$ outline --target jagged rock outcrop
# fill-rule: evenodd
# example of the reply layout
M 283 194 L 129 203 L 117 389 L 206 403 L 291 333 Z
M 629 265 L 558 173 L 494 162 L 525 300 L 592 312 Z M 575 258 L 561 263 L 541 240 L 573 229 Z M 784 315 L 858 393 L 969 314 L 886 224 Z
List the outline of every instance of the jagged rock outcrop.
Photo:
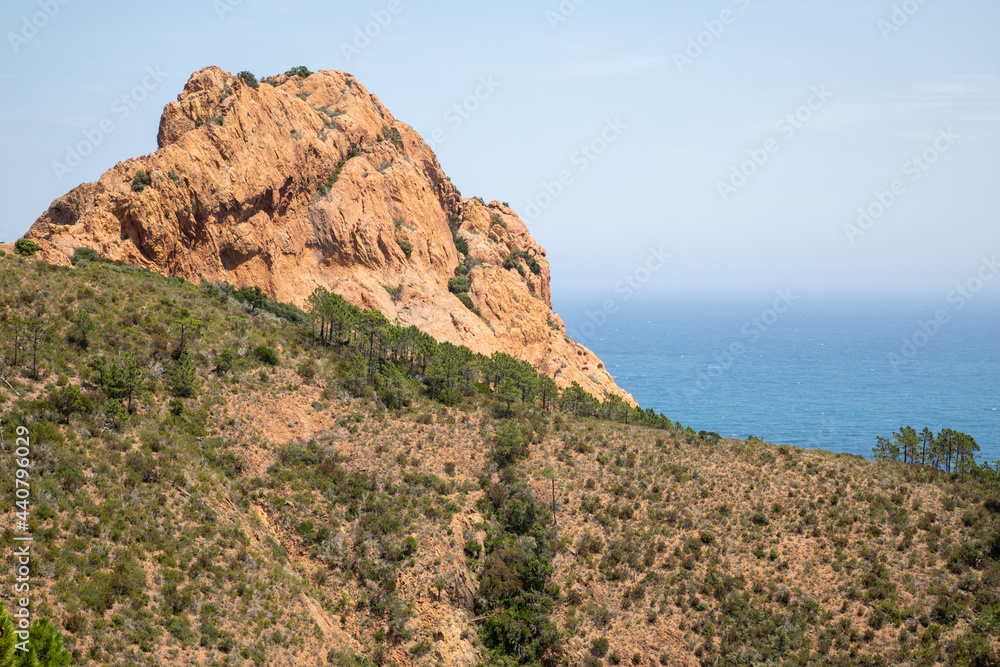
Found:
M 500 203 L 462 198 L 443 172 L 432 150 L 409 126 L 395 119 L 382 103 L 348 73 L 327 70 L 303 77 L 282 75 L 256 88 L 213 66 L 192 74 L 182 94 L 165 108 L 160 122 L 157 153 L 119 163 L 94 183 L 85 183 L 53 203 L 26 235 L 41 245 L 41 258 L 65 265 L 76 247 L 91 247 L 106 257 L 193 281 L 201 279 L 259 286 L 274 298 L 303 306 L 316 286 L 325 286 L 359 306 L 375 308 L 403 326 L 414 325 L 438 338 L 487 354 L 500 350 L 532 363 L 564 387 L 575 381 L 599 397 L 612 392 L 630 400 L 592 352 L 567 338 L 562 320 L 552 311 L 546 255 L 515 212 Z M 471 266 L 469 294 L 482 319 L 448 291 L 448 281 L 462 262 Z M 468 242 L 468 258 L 460 256 L 452 232 Z

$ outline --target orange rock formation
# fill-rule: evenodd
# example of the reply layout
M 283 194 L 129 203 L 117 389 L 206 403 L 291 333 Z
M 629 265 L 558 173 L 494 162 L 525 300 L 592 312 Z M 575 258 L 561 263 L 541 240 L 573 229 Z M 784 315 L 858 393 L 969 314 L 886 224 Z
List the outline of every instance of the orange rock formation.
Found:
M 562 320 L 552 311 L 546 255 L 514 211 L 498 203 L 462 198 L 443 172 L 432 150 L 409 126 L 395 119 L 382 103 L 347 72 L 321 71 L 306 78 L 281 76 L 256 88 L 213 66 L 194 73 L 177 101 L 167 105 L 160 121 L 157 153 L 117 164 L 96 182 L 83 184 L 53 203 L 26 235 L 42 246 L 41 258 L 65 265 L 76 247 L 91 247 L 106 257 L 192 281 L 207 280 L 259 286 L 274 298 L 303 306 L 314 288 L 324 285 L 357 306 L 377 309 L 402 326 L 414 325 L 436 337 L 487 354 L 499 350 L 528 361 L 566 387 L 574 380 L 598 398 L 613 393 L 634 401 L 619 387 L 594 353 L 568 338 Z M 471 298 L 484 320 L 468 309 L 447 288 L 461 260 L 449 221 L 469 246 Z M 534 270 L 523 256 L 507 261 L 518 250 L 535 261 Z M 140 169 L 148 175 L 149 186 L 135 180 Z M 395 297 L 386 290 L 401 285 L 404 290 Z

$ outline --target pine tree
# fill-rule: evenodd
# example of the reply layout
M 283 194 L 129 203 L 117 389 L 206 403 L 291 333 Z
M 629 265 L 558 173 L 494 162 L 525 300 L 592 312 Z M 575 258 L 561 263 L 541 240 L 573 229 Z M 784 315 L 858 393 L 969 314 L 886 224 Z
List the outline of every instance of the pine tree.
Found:
M 27 340 L 30 346 L 32 355 L 32 364 L 31 377 L 35 379 L 40 379 L 38 367 L 38 352 L 43 343 L 48 340 L 49 327 L 47 321 L 43 316 L 37 315 L 33 315 L 26 320 L 25 324 L 25 328 L 27 335 Z
M 873 456 L 876 460 L 883 461 L 897 461 L 900 456 L 900 448 L 895 442 L 878 435 L 876 448 L 872 448 Z
M 437 343 L 433 337 L 421 331 L 421 335 L 418 339 L 416 348 L 420 361 L 419 365 L 421 374 L 425 374 L 429 363 L 434 356 L 437 348 Z
M 267 295 L 257 286 L 252 287 L 244 285 L 235 294 L 236 297 L 246 303 L 250 306 L 250 313 L 253 314 L 259 309 L 263 307 L 267 301 Z
M 600 407 L 599 414 L 602 419 L 609 421 L 622 421 L 629 412 L 629 406 L 624 402 L 620 396 L 613 394 L 607 397 Z
M 520 390 L 514 378 L 509 376 L 505 376 L 500 379 L 495 392 L 497 399 L 506 405 L 506 416 L 510 417 L 512 413 L 512 405 L 520 396 Z
M 918 449 L 920 442 L 920 437 L 912 427 L 907 426 L 900 429 L 898 433 L 894 432 L 893 434 L 896 447 L 901 451 L 904 463 L 914 463 L 916 458 Z
M 474 392 L 473 386 L 479 376 L 479 364 L 476 364 L 471 361 L 462 365 L 459 371 L 460 378 L 462 382 L 462 390 L 467 395 L 472 395 Z
M 107 359 L 102 355 L 95 355 L 88 360 L 87 364 L 88 368 L 98 374 L 97 384 L 103 388 L 106 388 L 106 374 L 108 370 Z
M 921 463 L 925 465 L 930 465 L 933 458 L 933 450 L 934 434 L 929 428 L 925 427 L 920 434 L 921 442 Z
M 462 348 L 446 342 L 438 345 L 436 354 L 433 354 L 427 364 L 426 371 L 424 377 L 430 386 L 432 398 L 448 405 L 454 405 L 460 402 L 463 397 L 456 389 L 461 378 L 461 368 L 471 362 L 471 357 L 467 358 L 462 354 Z
M 570 387 L 563 390 L 561 400 L 561 406 L 563 410 L 577 416 L 589 415 L 592 411 L 591 407 L 591 403 L 596 401 L 586 393 L 578 383 L 574 381 Z
M 539 397 L 541 401 L 543 410 L 546 410 L 550 407 L 555 404 L 558 399 L 559 395 L 558 387 L 553 379 L 547 376 L 542 376 L 539 381 Z
M 119 399 L 127 399 L 126 409 L 130 414 L 132 410 L 132 399 L 142 386 L 142 370 L 139 366 L 135 353 L 127 351 L 122 353 L 117 361 L 109 366 L 105 362 L 103 357 L 98 357 L 92 365 L 101 373 L 102 381 L 109 396 Z
M 973 437 L 965 433 L 957 432 L 955 438 L 955 444 L 956 456 L 955 463 L 956 471 L 960 473 L 964 480 L 966 473 L 973 472 L 977 467 L 975 460 L 975 454 L 981 450 Z
M 515 421 L 504 421 L 494 439 L 494 446 L 492 457 L 498 467 L 503 468 L 510 466 L 527 457 L 529 453 L 522 431 Z
M 15 314 L 10 316 L 7 322 L 8 328 L 11 333 L 12 345 L 11 366 L 16 368 L 19 364 L 20 352 L 25 341 L 26 329 L 24 319 Z
M 417 327 L 412 325 L 406 329 L 401 337 L 401 343 L 402 347 L 400 357 L 406 361 L 410 370 L 414 372 L 419 340 L 421 333 Z
M 954 430 L 946 428 L 939 432 L 934 442 L 934 450 L 940 466 L 943 462 L 946 472 L 952 473 L 952 464 L 955 454 L 956 438 L 958 434 Z
M 533 404 L 536 396 L 540 389 L 540 380 L 537 370 L 530 364 L 524 361 L 518 361 L 516 367 L 515 380 L 520 392 L 520 400 L 526 404 Z
M 444 577 L 439 575 L 434 579 L 433 584 L 437 590 L 438 594 L 438 602 L 440 602 L 441 598 L 442 591 L 448 587 L 447 581 Z
M 403 408 L 409 400 L 410 390 L 407 380 L 394 363 L 386 363 L 379 374 L 379 383 L 383 387 L 385 394 L 392 398 L 392 402 L 396 408 Z
M 15 647 L 17 640 L 13 621 L 7 611 L 5 604 L 0 603 L 0 665 L 5 666 L 14 665 Z
M 309 310 L 307 316 L 311 323 L 313 339 L 318 339 L 321 345 L 327 345 L 327 314 L 325 305 L 329 292 L 325 287 L 317 287 L 310 295 L 307 300 L 309 306 Z
M 0 605 L 0 667 L 68 667 L 71 663 L 71 655 L 64 646 L 62 636 L 47 618 L 37 619 L 29 629 L 28 651 L 20 651 L 16 648 L 18 641 L 13 621 L 4 605 Z
M 34 622 L 30 628 L 29 651 L 21 654 L 20 665 L 27 667 L 69 667 L 72 655 L 65 649 L 61 635 L 47 618 L 42 618 Z
M 90 334 L 96 329 L 96 325 L 91 315 L 87 312 L 83 310 L 78 310 L 73 322 L 70 337 L 70 341 L 79 345 L 81 349 L 88 350 L 90 339 Z
M 513 357 L 507 354 L 500 352 L 495 352 L 485 364 L 484 373 L 487 384 L 491 386 L 495 391 L 498 390 L 500 384 L 505 378 L 512 379 L 516 376 L 517 371 L 518 361 Z
M 116 430 L 120 428 L 122 424 L 128 416 L 128 410 L 116 399 L 111 399 L 104 405 L 103 412 L 107 420 L 106 425 Z
M 368 382 L 368 365 L 364 356 L 360 354 L 357 354 L 352 357 L 347 374 L 347 381 L 349 388 L 356 398 L 364 395 Z
M 185 354 L 185 350 L 188 334 L 192 335 L 204 327 L 204 322 L 198 319 L 189 317 L 185 311 L 181 316 L 175 320 L 180 330 L 180 337 L 177 350 L 174 355 L 175 359 Z
M 185 398 L 194 396 L 197 389 L 197 373 L 194 365 L 189 356 L 185 354 L 176 360 L 172 365 L 169 372 L 169 379 L 171 391 L 174 396 L 178 398 Z
M 365 342 L 365 352 L 370 372 L 374 372 L 373 362 L 384 358 L 384 344 L 389 322 L 378 310 L 366 310 L 361 312 L 357 325 L 360 334 Z

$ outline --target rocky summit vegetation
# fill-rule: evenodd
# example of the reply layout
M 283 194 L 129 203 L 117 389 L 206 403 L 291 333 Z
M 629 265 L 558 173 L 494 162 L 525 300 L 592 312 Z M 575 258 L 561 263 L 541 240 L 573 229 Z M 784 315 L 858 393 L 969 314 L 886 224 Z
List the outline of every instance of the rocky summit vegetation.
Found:
M 634 400 L 618 386 L 596 355 L 568 337 L 564 325 L 552 308 L 548 258 L 515 211 L 507 205 L 477 197 L 464 198 L 442 169 L 429 145 L 348 72 L 297 67 L 279 76 L 260 79 L 245 70 L 234 76 L 214 66 L 197 71 L 161 115 L 156 153 L 120 162 L 93 183 L 83 183 L 53 202 L 18 242 L 16 252 L 66 266 L 79 247 L 89 248 L 106 258 L 189 280 L 257 286 L 273 298 L 305 308 L 316 286 L 325 286 L 355 306 L 377 310 L 395 325 L 415 325 L 435 338 L 487 355 L 502 352 L 533 364 L 565 388 L 575 383 L 593 395 L 616 394 L 632 406 Z
M 15 428 L 27 427 L 31 438 L 32 609 L 43 646 L 29 664 L 124 665 L 996 665 L 1000 627 L 1000 501 L 994 469 L 964 463 L 950 472 L 912 456 L 899 463 L 890 444 L 882 461 L 721 437 L 573 386 L 560 390 L 532 367 L 500 352 L 486 357 L 392 322 L 319 289 L 302 309 L 275 302 L 257 289 L 204 282 L 198 285 L 103 260 L 95 251 L 80 250 L 69 267 L 11 253 L 0 257 L 0 492 L 5 544 L 15 535 Z M 0 657 L 7 657 L 8 619 L 0 615 Z M 3 586 L 0 597 L 11 610 L 13 586 Z

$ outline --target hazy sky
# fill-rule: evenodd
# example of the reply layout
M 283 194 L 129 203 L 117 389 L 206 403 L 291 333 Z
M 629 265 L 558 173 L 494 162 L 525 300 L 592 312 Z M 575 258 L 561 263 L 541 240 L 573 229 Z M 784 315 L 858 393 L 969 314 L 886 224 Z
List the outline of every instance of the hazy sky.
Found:
M 892 0 L 644 2 L 573 0 L 482 2 L 382 0 L 347 3 L 237 0 L 184 0 L 167 3 L 65 0 L 6 0 L 0 12 L 0 48 L 1 240 L 16 240 L 54 199 L 126 158 L 155 151 L 159 114 L 195 70 L 208 65 L 265 76 L 296 66 L 349 70 L 434 146 L 444 168 L 464 195 L 507 201 L 525 217 L 536 237 L 549 251 L 556 295 L 611 294 L 627 275 L 651 295 L 661 292 L 770 292 L 781 287 L 807 292 L 916 292 L 942 296 L 980 271 L 983 259 L 1000 253 L 1000 5 L 994 0 Z M 86 157 L 69 156 L 82 142 Z

